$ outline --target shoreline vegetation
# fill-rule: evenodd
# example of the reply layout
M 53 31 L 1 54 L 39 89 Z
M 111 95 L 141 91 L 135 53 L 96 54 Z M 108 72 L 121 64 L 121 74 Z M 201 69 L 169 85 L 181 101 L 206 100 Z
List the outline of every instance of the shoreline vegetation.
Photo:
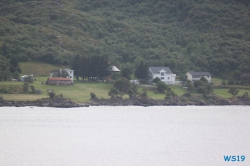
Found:
M 22 73 L 29 75 L 29 71 L 36 71 L 35 77 L 30 82 L 12 81 L 0 81 L 0 106 L 14 106 L 18 107 L 27 106 L 56 107 L 62 107 L 67 108 L 74 107 L 97 106 L 130 106 L 134 105 L 145 106 L 152 106 L 156 105 L 167 106 L 178 105 L 176 106 L 195 105 L 250 105 L 249 96 L 248 94 L 244 99 L 244 93 L 250 94 L 250 87 L 247 85 L 228 85 L 222 84 L 224 78 L 212 78 L 212 83 L 208 85 L 208 84 L 203 83 L 206 88 L 210 88 L 210 90 L 199 92 L 194 87 L 192 91 L 188 88 L 188 85 L 165 85 L 160 86 L 156 84 L 151 85 L 140 83 L 140 85 L 134 86 L 129 85 L 128 80 L 124 79 L 120 82 L 118 81 L 121 76 L 111 77 L 108 82 L 104 82 L 96 80 L 89 81 L 80 79 L 78 80 L 74 80 L 73 85 L 49 85 L 45 83 L 48 78 L 44 75 L 57 67 L 53 65 L 47 66 L 43 63 L 35 63 L 31 62 L 29 63 L 21 63 L 21 67 L 24 72 Z M 237 94 L 233 94 L 229 93 L 230 88 L 234 88 L 238 91 Z M 48 69 L 45 73 L 42 69 L 45 65 Z M 49 91 L 54 92 L 53 97 L 49 95 Z M 36 64 L 37 68 L 30 66 L 32 64 Z M 133 75 L 131 79 L 135 79 Z
M 219 106 L 226 105 L 250 105 L 250 97 L 244 97 L 244 93 L 250 93 L 249 86 L 224 85 L 220 85 L 221 79 L 215 78 L 212 80 L 214 89 L 210 94 L 199 94 L 195 92 L 191 92 L 186 88 L 184 88 L 180 85 L 167 85 L 169 92 L 169 96 L 167 96 L 168 90 L 163 93 L 159 92 L 156 85 L 151 85 L 141 84 L 137 86 L 136 94 L 134 93 L 126 93 L 110 94 L 115 82 L 106 83 L 95 81 L 74 81 L 74 85 L 48 85 L 44 83 L 47 77 L 36 77 L 33 82 L 28 84 L 28 90 L 24 93 L 24 82 L 17 81 L 4 81 L 0 82 L 0 107 L 10 106 L 11 107 L 37 106 L 42 107 L 59 107 L 63 108 L 97 106 L 185 106 L 189 105 L 206 106 L 215 105 Z M 227 91 L 232 87 L 239 89 L 238 94 L 233 96 Z M 50 96 L 50 91 L 53 91 L 53 96 Z M 33 93 L 38 91 L 40 94 Z
M 186 99 L 182 97 L 178 97 L 168 100 L 160 100 L 149 98 L 142 98 L 124 99 L 120 98 L 100 99 L 96 99 L 98 98 L 93 99 L 88 102 L 80 103 L 74 102 L 69 99 L 68 99 L 61 97 L 56 97 L 52 99 L 48 98 L 44 99 L 40 99 L 33 101 L 17 101 L 5 100 L 2 98 L 0 98 L 0 107 L 24 107 L 28 106 L 32 107 L 33 106 L 44 107 L 67 108 L 79 107 L 100 106 L 215 106 L 236 105 L 249 106 L 250 104 L 250 99 L 239 98 L 231 99 L 227 99 L 219 98 L 215 96 L 213 96 L 206 99 L 186 100 Z

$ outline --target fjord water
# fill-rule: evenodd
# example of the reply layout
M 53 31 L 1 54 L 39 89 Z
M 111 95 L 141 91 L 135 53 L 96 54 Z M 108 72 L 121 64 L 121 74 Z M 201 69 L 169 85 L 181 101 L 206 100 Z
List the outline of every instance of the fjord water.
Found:
M 250 165 L 250 106 L 208 106 L 162 107 L 158 106 L 152 107 L 137 107 L 133 106 L 117 107 L 102 106 L 100 107 L 76 108 L 62 109 L 58 108 L 24 107 L 25 108 L 5 107 L 0 107 L 0 166 L 98 166 L 153 166 L 164 166 L 168 165 L 175 166 L 205 166 L 218 165 L 222 166 L 233 165 L 241 166 Z M 225 162 L 223 155 L 243 155 L 247 158 L 242 162 Z

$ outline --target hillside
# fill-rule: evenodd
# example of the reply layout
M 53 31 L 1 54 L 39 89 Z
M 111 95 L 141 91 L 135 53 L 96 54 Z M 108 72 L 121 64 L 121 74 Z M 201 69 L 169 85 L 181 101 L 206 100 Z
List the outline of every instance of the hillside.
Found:
M 18 61 L 39 60 L 50 63 L 70 65 L 72 56 L 78 55 L 104 55 L 108 56 L 110 63 L 122 68 L 126 66 L 130 67 L 134 70 L 139 65 L 142 60 L 147 62 L 151 66 L 155 65 L 160 66 L 170 66 L 173 71 L 178 74 L 183 74 L 187 71 L 191 70 L 202 71 L 209 71 L 214 75 L 230 77 L 243 80 L 250 79 L 250 33 L 250 8 L 249 1 L 245 0 L 224 0 L 220 1 L 210 0 L 125 0 L 118 1 L 114 0 L 73 0 L 69 1 L 65 0 L 45 0 L 41 1 L 31 0 L 4 0 L 0 2 L 0 44 L 1 48 L 0 55 L 8 59 L 15 57 Z M 1 60 L 6 63 L 8 60 Z

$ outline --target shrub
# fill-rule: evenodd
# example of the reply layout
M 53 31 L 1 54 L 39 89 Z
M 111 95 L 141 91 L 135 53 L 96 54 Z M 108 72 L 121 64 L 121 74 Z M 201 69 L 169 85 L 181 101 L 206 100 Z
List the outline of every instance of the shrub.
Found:
M 187 92 L 182 95 L 186 97 L 191 97 L 191 93 L 189 92 Z
M 248 92 L 245 92 L 242 97 L 248 99 L 249 97 L 249 96 Z
M 158 77 L 157 77 L 153 79 L 153 83 L 157 84 L 157 83 L 161 81 L 162 80 Z
M 49 93 L 48 91 L 49 98 L 52 99 L 56 96 L 56 93 L 54 91 L 50 91 Z
M 112 87 L 109 92 L 108 95 L 112 97 L 110 98 L 114 98 L 118 97 L 118 96 L 120 93 L 121 92 L 117 89 L 113 87 Z
M 148 90 L 144 88 L 143 90 L 142 88 L 143 91 L 141 95 L 139 96 L 142 98 L 148 98 L 147 91 Z
M 193 84 L 191 83 L 189 84 L 188 85 L 188 91 L 194 91 L 195 89 Z
M 25 82 L 23 84 L 23 90 L 24 92 L 28 92 L 29 90 L 29 83 Z
M 127 90 L 128 90 L 130 86 L 130 82 L 125 78 L 124 77 L 120 77 L 119 79 L 114 82 L 114 88 L 115 88 L 122 92 L 127 92 Z
M 199 80 L 197 80 L 193 82 L 194 87 L 196 88 L 203 85 L 203 82 Z
M 31 88 L 32 93 L 36 93 L 36 90 L 34 86 L 32 85 L 30 86 Z
M 228 85 L 235 85 L 235 82 L 233 80 L 229 80 L 228 83 Z
M 208 80 L 203 76 L 200 78 L 200 82 L 201 81 L 204 83 L 208 83 Z
M 196 88 L 196 92 L 202 94 L 208 93 L 207 92 L 207 88 L 204 86 L 200 86 Z
M 226 81 L 224 79 L 221 83 L 221 85 L 226 85 Z
M 32 76 L 28 76 L 24 78 L 24 82 L 33 83 L 33 77 Z
M 167 92 L 165 98 L 165 100 L 171 99 L 172 97 L 170 92 Z
M 90 91 L 91 100 L 96 99 L 97 99 L 97 97 L 95 93 L 91 92 Z
M 162 93 L 164 93 L 167 88 L 167 86 L 163 81 L 162 83 L 161 81 L 157 83 L 157 90 Z

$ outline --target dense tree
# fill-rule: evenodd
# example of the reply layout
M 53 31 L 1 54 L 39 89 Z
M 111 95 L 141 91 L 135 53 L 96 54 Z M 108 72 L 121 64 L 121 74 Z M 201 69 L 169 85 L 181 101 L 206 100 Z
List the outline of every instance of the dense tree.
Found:
M 122 77 L 121 77 L 114 82 L 114 87 L 120 91 L 121 92 L 122 92 L 126 93 L 130 87 L 130 83 L 126 78 Z
M 83 78 L 83 81 L 87 76 L 87 78 L 92 77 L 97 77 L 100 79 L 104 79 L 102 78 L 109 75 L 108 67 L 109 69 L 109 64 L 107 56 L 92 56 L 92 57 L 84 55 L 80 56 L 81 55 L 76 55 L 73 60 L 71 65 L 73 70 L 75 70 L 75 75 L 79 77 L 79 76 Z
M 145 64 L 142 60 L 139 66 L 138 66 L 135 72 L 135 75 L 138 79 L 147 80 L 149 75 L 149 68 L 146 62 Z
M 3 79 L 9 79 L 15 71 L 20 72 L 16 62 L 32 60 L 38 60 L 50 63 L 69 65 L 74 59 L 74 55 L 83 55 L 87 59 L 85 62 L 90 62 L 90 57 L 106 56 L 110 63 L 122 66 L 129 64 L 133 70 L 139 68 L 141 60 L 152 66 L 169 66 L 177 75 L 182 74 L 188 71 L 210 71 L 213 75 L 231 77 L 235 80 L 239 80 L 244 83 L 249 83 L 250 62 L 249 33 L 250 20 L 249 15 L 250 8 L 249 1 L 245 0 L 213 1 L 215 0 L 185 0 L 181 1 L 171 0 L 166 1 L 158 0 L 150 0 L 122 1 L 108 0 L 103 1 L 97 0 L 89 0 L 73 1 L 69 3 L 65 1 L 53 1 L 49 0 L 45 1 L 15 0 L 4 0 L 0 2 L 1 9 L 0 24 L 0 56 L 4 56 L 8 61 L 9 65 L 7 69 L 1 69 L 0 76 Z M 97 67 L 80 61 L 73 64 L 82 63 L 80 68 L 74 72 L 81 77 L 95 77 L 97 71 L 89 69 Z M 147 76 L 141 76 L 137 70 L 138 78 L 145 80 Z M 105 75 L 101 73 L 100 76 Z
M 70 75 L 68 73 L 66 70 L 62 69 L 55 69 L 50 73 L 52 73 L 52 77 L 63 77 L 65 78 Z
M 132 71 L 130 68 L 126 67 L 121 71 L 122 76 L 121 74 L 121 76 L 127 78 L 129 81 L 131 79 Z

